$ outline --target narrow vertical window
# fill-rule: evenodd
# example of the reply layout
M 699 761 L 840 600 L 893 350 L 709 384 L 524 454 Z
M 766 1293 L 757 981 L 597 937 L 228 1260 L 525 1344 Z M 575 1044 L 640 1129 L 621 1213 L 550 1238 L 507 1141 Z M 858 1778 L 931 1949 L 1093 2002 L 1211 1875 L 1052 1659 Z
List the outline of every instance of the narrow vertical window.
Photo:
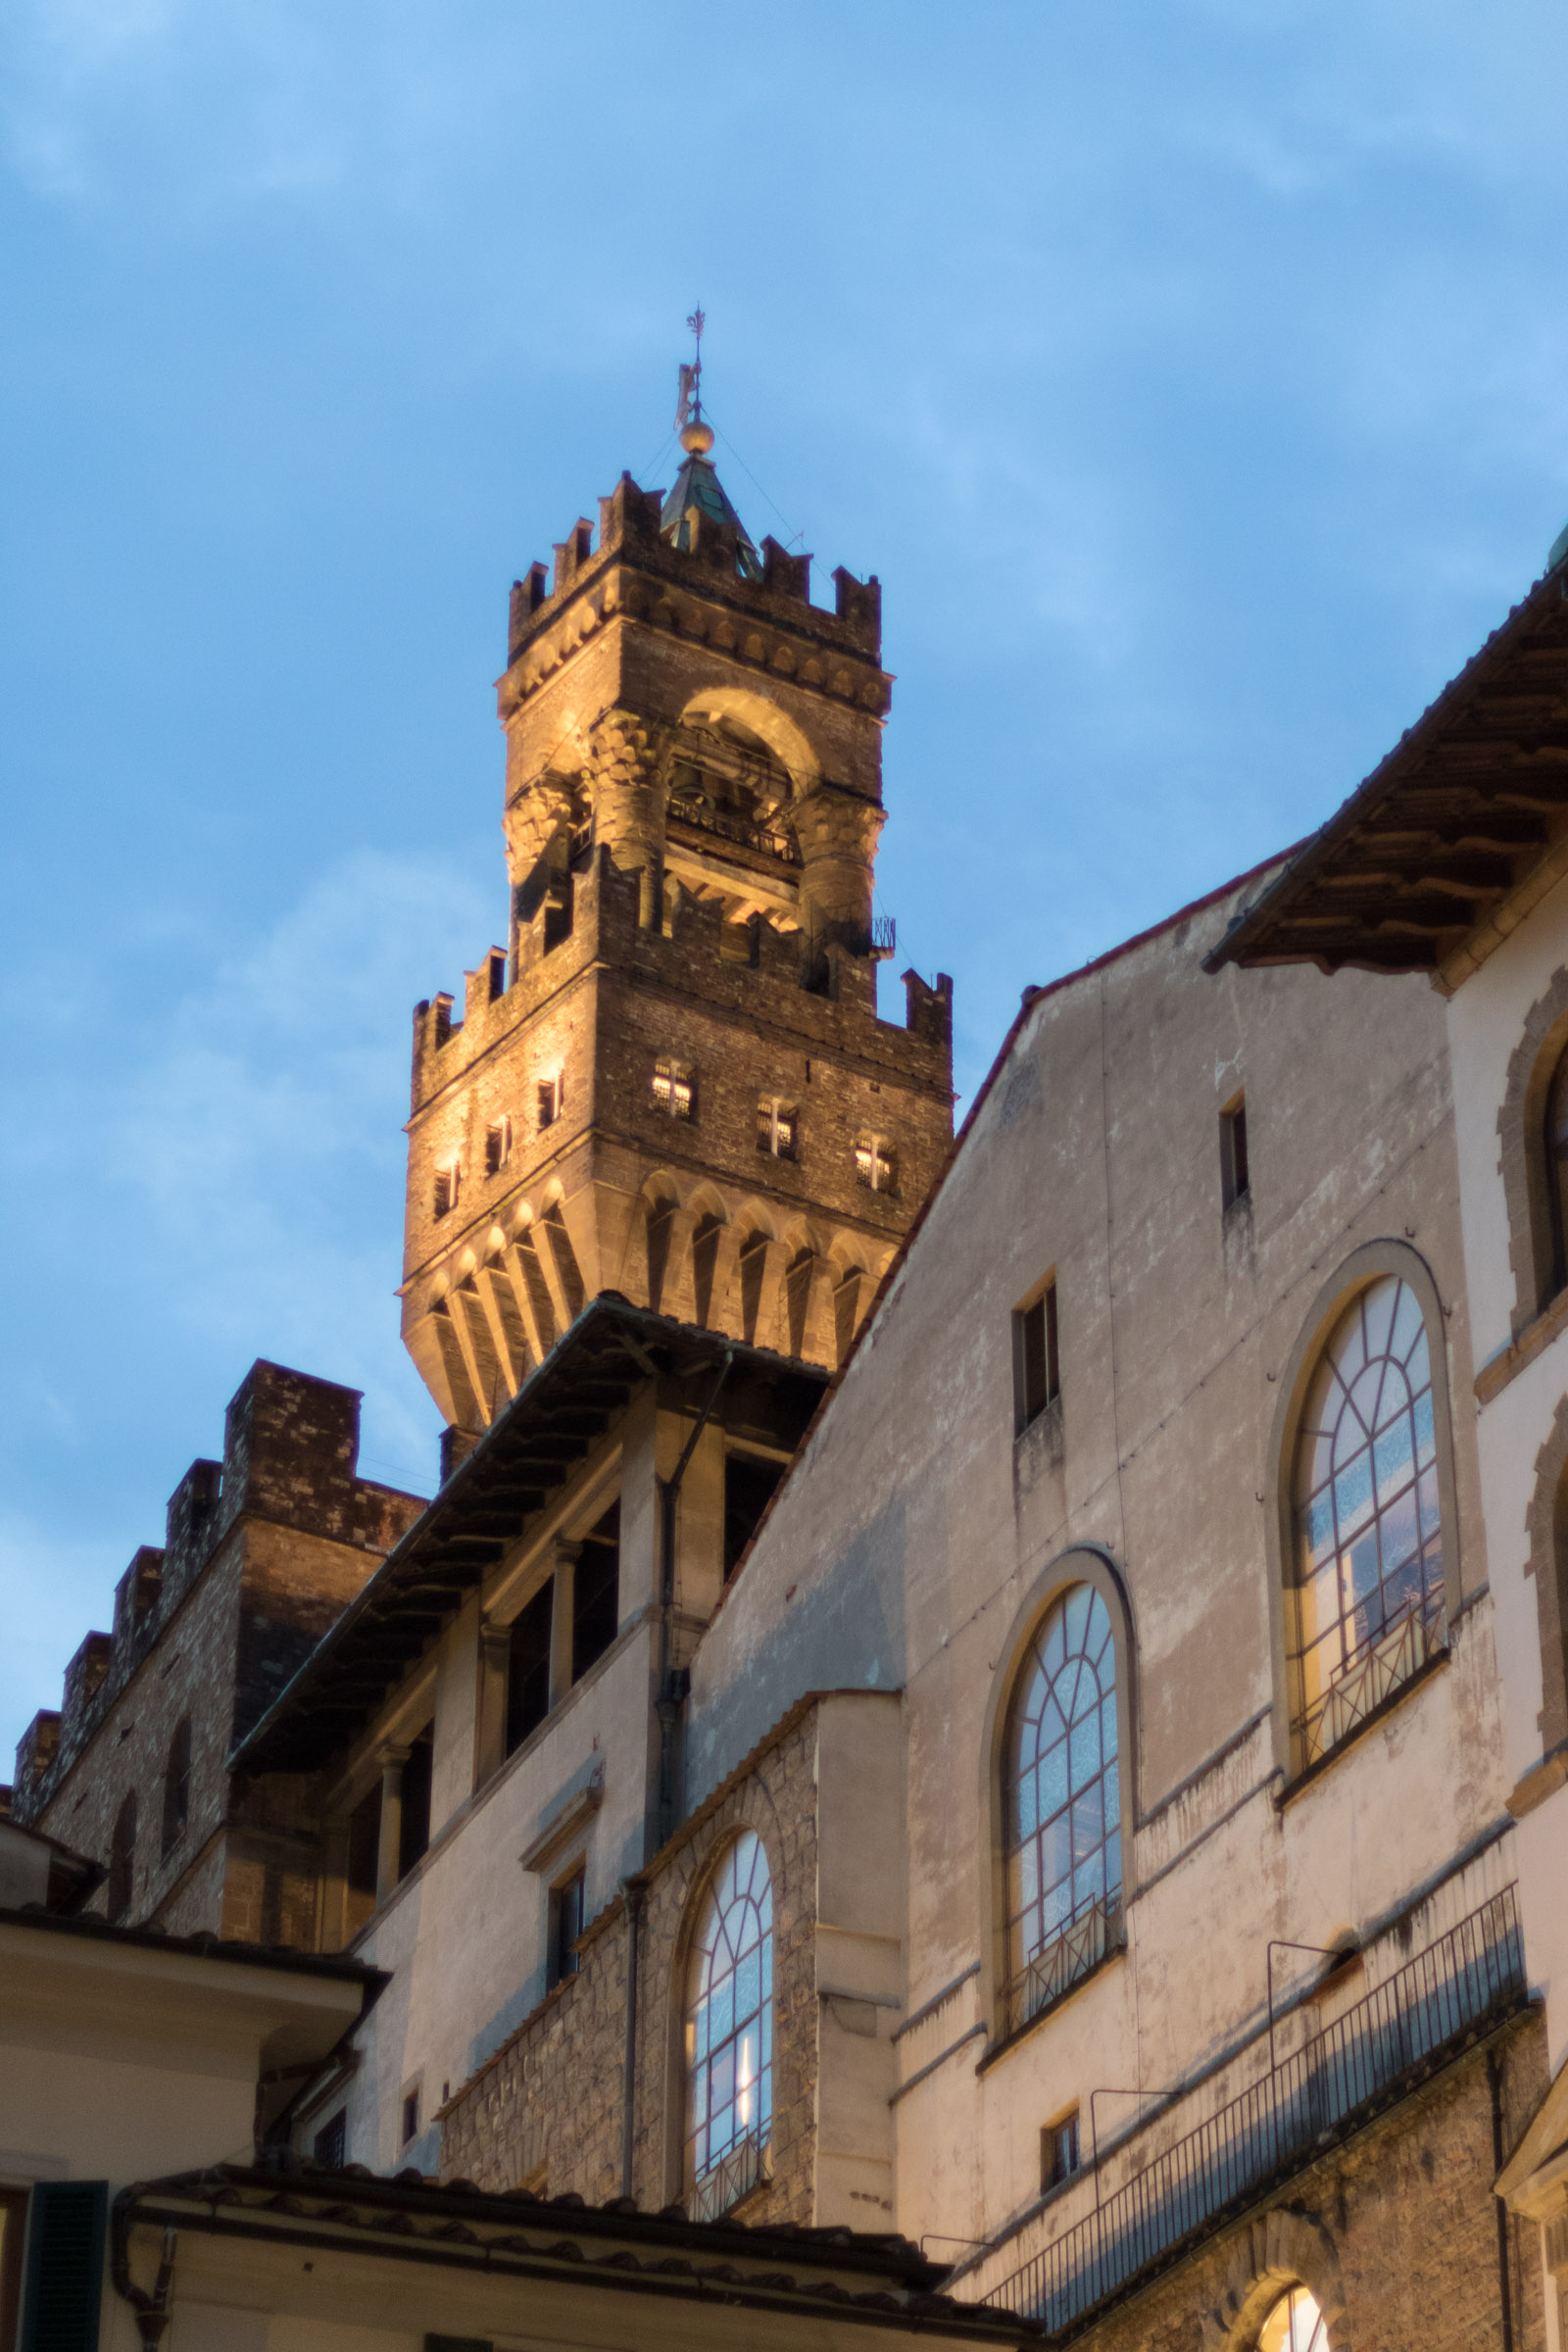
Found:
M 499 1120 L 489 1125 L 486 1132 L 485 1160 L 487 1174 L 493 1176 L 504 1168 L 511 1155 L 513 1140 L 513 1129 L 510 1117 L 504 1116 Z
M 794 1103 L 776 1096 L 764 1095 L 760 1098 L 758 1112 L 758 1151 L 778 1158 L 793 1160 L 796 1156 L 798 1110 Z
M 1080 2169 L 1079 2110 L 1075 2105 L 1069 2112 L 1042 2129 L 1042 2191 L 1047 2192 L 1062 2183 Z
M 167 1857 L 177 1842 L 187 1824 L 191 1760 L 191 1724 L 186 1716 L 177 1725 L 172 1740 L 165 1774 L 162 1816 L 162 1854 Z
M 437 1166 L 434 1174 L 433 1214 L 438 1219 L 450 1213 L 457 1205 L 461 1188 L 461 1166 L 459 1161 L 455 1158 Z
M 413 1870 L 427 1849 L 430 1836 L 433 1766 L 433 1726 L 428 1726 L 412 1741 L 407 1762 L 403 1767 L 398 1874 L 400 1880 Z
M 505 994 L 506 987 L 507 958 L 502 951 L 492 951 L 488 960 L 489 999 L 493 1002 Z
M 866 1134 L 858 1141 L 855 1148 L 857 1180 L 859 1185 L 874 1192 L 891 1193 L 896 1190 L 896 1155 L 887 1138 L 878 1134 Z
M 1555 1297 L 1568 1283 L 1568 1052 L 1564 1053 L 1555 1069 L 1547 1095 L 1544 1137 L 1552 1258 L 1551 1297 Z
M 687 2121 L 685 2175 L 689 2218 L 710 2221 L 728 2211 L 767 2177 L 772 2080 L 772 1915 L 770 1882 L 765 1854 L 756 1833 L 747 1831 L 731 1846 L 709 1894 L 691 1956 L 686 2023 Z
M 1244 1094 L 1239 1093 L 1220 1112 L 1222 1205 L 1227 1211 L 1239 1201 L 1250 1197 L 1250 1174 L 1246 1102 Z
M 402 2142 L 405 2146 L 417 2136 L 419 2126 L 419 2113 L 420 2101 L 419 2090 L 417 2085 L 404 2093 L 401 2104 L 401 2131 Z
M 577 1682 L 612 1644 L 618 1629 L 619 1603 L 618 1575 L 619 1534 L 619 1504 L 616 1500 L 583 1539 L 572 1580 L 572 1682 Z
M 341 2109 L 314 2135 L 313 2154 L 315 2163 L 321 2169 L 335 2171 L 342 2170 L 346 2162 L 346 2109 Z
M 106 1902 L 107 1917 L 112 1922 L 121 1921 L 131 1906 L 137 1828 L 137 1800 L 132 1790 L 124 1798 L 116 1817 L 112 1837 Z
M 563 1081 L 559 1076 L 538 1082 L 536 1091 L 537 1124 L 541 1131 L 554 1124 L 561 1112 L 564 1097 Z
M 549 1984 L 554 1984 L 577 1973 L 580 1966 L 580 1956 L 576 1947 L 585 1924 L 585 1868 L 580 1867 L 551 1894 L 551 1948 L 547 1972 Z
M 653 1097 L 658 1107 L 671 1117 L 688 1120 L 694 1116 L 695 1101 L 695 1077 L 691 1065 L 667 1056 L 657 1059 L 652 1084 Z
M 507 1698 L 506 1753 L 512 1754 L 544 1720 L 549 1710 L 551 1642 L 555 1586 L 551 1577 L 520 1610 L 511 1627 Z
M 1060 1392 L 1056 1282 L 1053 1276 L 1034 1299 L 1014 1313 L 1014 1351 L 1016 1425 L 1020 1433 L 1055 1400 Z

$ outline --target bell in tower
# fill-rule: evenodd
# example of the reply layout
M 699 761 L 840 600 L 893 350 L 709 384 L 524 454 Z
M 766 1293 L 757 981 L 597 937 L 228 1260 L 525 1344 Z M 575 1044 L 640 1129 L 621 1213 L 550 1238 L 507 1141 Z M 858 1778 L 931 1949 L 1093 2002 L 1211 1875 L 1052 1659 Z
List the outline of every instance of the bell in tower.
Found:
M 951 981 L 906 973 L 906 1022 L 878 1018 L 874 967 L 894 947 L 872 919 L 872 878 L 882 819 L 881 746 L 892 682 L 881 666 L 879 585 L 836 570 L 831 611 L 810 601 L 810 558 L 749 536 L 717 474 L 692 370 L 683 370 L 683 462 L 670 492 L 644 491 L 625 473 L 610 496 L 514 587 L 499 711 L 507 742 L 505 831 L 510 891 L 509 935 L 469 972 L 461 1021 L 448 996 L 416 1007 L 403 1293 L 405 1341 L 453 1430 L 482 1432 L 598 1293 L 830 1368 L 842 1360 L 898 1244 L 937 1174 L 951 1134 Z

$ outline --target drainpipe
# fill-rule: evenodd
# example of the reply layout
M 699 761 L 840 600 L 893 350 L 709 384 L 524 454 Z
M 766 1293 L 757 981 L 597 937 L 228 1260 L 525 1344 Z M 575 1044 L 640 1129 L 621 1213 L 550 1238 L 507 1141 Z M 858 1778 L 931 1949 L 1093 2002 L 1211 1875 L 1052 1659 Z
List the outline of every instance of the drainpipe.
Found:
M 117 2197 L 112 2220 L 111 2278 L 116 2290 L 132 2307 L 143 2352 L 157 2352 L 172 2316 L 171 2301 L 178 2234 L 172 2227 L 166 2228 L 154 2287 L 150 2292 L 134 2283 L 130 2272 L 128 2242 L 131 2205 L 139 2183 Z
M 676 1507 L 680 1487 L 696 1447 L 713 1410 L 733 1361 L 733 1348 L 726 1349 L 708 1398 L 669 1480 L 658 1480 L 662 1510 L 661 1641 L 656 1709 L 660 1730 L 657 1847 L 662 1847 L 674 1829 L 674 1733 L 688 1684 L 684 1671 L 671 1670 L 672 1623 L 675 1593 L 675 1550 Z
M 633 2194 L 634 2130 L 638 1978 L 641 1914 L 645 1888 L 640 1878 L 623 1879 L 620 1889 L 626 1908 L 627 1936 L 626 1951 L 626 2007 L 623 2065 L 623 2092 L 621 2196 L 630 2199 Z
M 1507 2211 L 1504 2199 L 1499 2195 L 1496 2199 L 1497 2254 L 1501 2324 L 1501 2352 L 1513 2352 L 1514 2337 L 1508 2253 Z M 1504 2160 L 1504 2129 L 1502 2099 L 1502 2070 L 1496 2051 L 1488 2051 L 1487 2063 L 1492 2112 L 1493 2150 L 1494 2178 L 1501 2172 Z

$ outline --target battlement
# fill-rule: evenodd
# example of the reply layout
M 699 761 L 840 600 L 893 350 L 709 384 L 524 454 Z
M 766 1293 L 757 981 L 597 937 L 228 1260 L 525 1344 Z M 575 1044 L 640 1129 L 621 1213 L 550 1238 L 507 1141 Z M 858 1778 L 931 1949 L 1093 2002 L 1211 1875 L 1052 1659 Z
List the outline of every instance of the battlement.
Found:
M 18 1820 L 33 1821 L 83 1751 L 194 1586 L 210 1573 L 238 1522 L 252 1519 L 383 1555 L 423 1506 L 423 1499 L 357 1477 L 360 1392 L 258 1359 L 226 1407 L 223 1460 L 197 1459 L 180 1480 L 168 1503 L 164 1546 L 140 1546 L 115 1587 L 112 1632 L 90 1631 L 66 1668 L 61 1709 L 38 1713 L 18 1746 L 14 1800 Z
M 591 522 L 581 517 L 554 551 L 554 572 L 536 562 L 512 590 L 508 649 L 509 677 L 521 657 L 545 635 L 574 602 L 603 588 L 612 571 L 632 569 L 777 626 L 861 661 L 879 662 L 881 646 L 880 586 L 874 575 L 863 583 L 841 566 L 832 574 L 836 599 L 832 612 L 810 602 L 810 555 L 792 555 L 769 536 L 761 542 L 761 578 L 750 579 L 740 565 L 738 533 L 695 508 L 678 543 L 665 535 L 663 491 L 644 492 L 625 472 L 613 492 L 601 500 L 597 547 Z M 625 587 L 595 619 L 622 611 L 632 617 L 657 617 L 653 608 Z
M 938 1081 L 946 1086 L 951 1050 L 952 979 L 944 973 L 931 987 L 911 970 L 905 971 L 906 1016 L 903 1024 L 878 1016 L 871 944 L 833 941 L 812 960 L 800 931 L 782 930 L 761 914 L 733 925 L 721 901 L 700 897 L 674 879 L 666 883 L 662 920 L 656 929 L 641 924 L 639 877 L 619 870 L 607 848 L 577 860 L 570 877 L 570 929 L 548 948 L 545 943 L 553 906 L 540 904 L 529 925 L 519 926 L 519 955 L 513 959 L 493 946 L 465 976 L 463 1018 L 454 1019 L 455 996 L 444 991 L 415 1005 L 411 1106 L 416 1114 L 528 1023 L 545 1004 L 596 964 L 639 967 L 720 1010 L 775 1023 L 814 1049 L 847 1051 L 904 1068 L 910 1039 L 930 1046 L 945 1062 Z

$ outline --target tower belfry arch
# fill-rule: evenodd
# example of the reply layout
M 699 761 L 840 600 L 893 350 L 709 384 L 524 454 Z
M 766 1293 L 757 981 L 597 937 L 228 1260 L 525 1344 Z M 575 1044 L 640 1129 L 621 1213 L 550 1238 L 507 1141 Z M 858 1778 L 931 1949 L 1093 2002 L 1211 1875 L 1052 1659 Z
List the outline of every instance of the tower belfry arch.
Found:
M 881 748 L 893 682 L 882 666 L 879 583 L 835 571 L 831 609 L 811 601 L 809 557 L 750 536 L 717 474 L 701 397 L 701 312 L 695 361 L 681 371 L 681 466 L 669 492 L 645 491 L 629 475 L 514 586 L 498 710 L 507 744 L 504 814 L 510 914 L 505 932 L 467 975 L 462 1013 L 442 995 L 416 1008 L 403 1291 L 405 1340 L 451 1427 L 471 1437 L 493 1420 L 589 1299 L 604 1291 L 813 1361 L 837 1361 L 939 1166 L 951 1133 L 951 982 L 906 973 L 906 1021 L 878 1018 L 874 967 L 893 948 L 872 922 L 872 882 L 883 812 Z M 874 1133 L 896 1179 L 872 1188 L 863 1179 L 864 1138 Z M 771 1238 L 804 1221 L 813 1242 L 802 1250 Z

